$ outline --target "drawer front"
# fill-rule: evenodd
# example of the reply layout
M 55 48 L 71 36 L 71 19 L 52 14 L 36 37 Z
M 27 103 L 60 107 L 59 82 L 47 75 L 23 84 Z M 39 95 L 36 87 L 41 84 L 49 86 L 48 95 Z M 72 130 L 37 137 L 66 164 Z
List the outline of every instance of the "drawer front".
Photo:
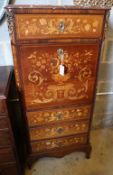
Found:
M 42 14 L 41 15 L 37 14 L 16 14 L 15 20 L 16 22 L 17 38 L 18 40 L 27 39 L 40 39 L 45 38 L 49 39 L 54 38 L 79 38 L 96 38 L 101 37 L 103 25 L 104 15 L 97 15 L 91 14 L 93 15 L 84 14 L 62 15 Z
M 3 129 L 9 128 L 8 119 L 6 116 L 4 117 L 0 117 L 0 130 Z
M 71 137 L 71 136 L 69 137 L 61 138 L 48 140 L 44 141 L 42 141 L 31 143 L 32 151 L 33 153 L 37 152 L 41 152 L 46 151 L 57 148 L 61 148 L 63 147 L 75 145 L 78 146 L 76 145 L 86 144 L 87 142 L 87 136 L 73 136 Z
M 9 171 L 11 175 L 18 175 L 19 173 L 18 174 L 18 169 L 17 165 L 13 164 L 15 165 L 9 165 L 11 166 L 8 165 L 7 167 L 5 166 L 0 167 L 0 175 L 9 175 Z
M 9 133 L 9 131 L 7 130 L 3 130 L 5 131 L 0 131 L 0 147 L 6 147 L 10 145 L 11 145 L 11 139 Z
M 9 163 L 10 162 L 14 162 L 15 160 L 14 154 L 12 150 L 13 149 L 8 148 L 6 149 L 0 149 L 0 164 Z
M 88 106 L 76 107 L 72 107 L 67 109 L 67 108 L 62 109 L 58 109 L 50 111 L 48 109 L 48 111 L 32 112 L 28 112 L 27 114 L 28 124 L 31 128 L 31 126 L 36 126 L 45 124 L 55 122 L 65 121 L 74 120 L 86 119 L 90 117 L 91 106 L 90 105 Z
M 7 112 L 5 102 L 5 100 L 0 100 L 0 114 L 3 114 Z
M 31 141 L 35 140 L 51 138 L 55 137 L 59 137 L 68 135 L 72 135 L 77 134 L 84 133 L 88 132 L 89 122 L 87 121 L 83 121 L 81 122 L 74 122 L 76 123 L 72 122 L 67 124 L 62 125 L 64 124 L 61 124 L 47 127 L 43 127 L 35 128 L 30 129 L 30 137 Z
M 45 45 L 25 45 L 19 47 L 19 56 L 21 63 L 21 75 L 23 79 L 23 88 L 26 105 L 27 108 L 34 108 L 39 109 L 37 108 L 48 106 L 48 104 L 51 106 L 62 105 L 71 103 L 72 104 L 79 104 L 88 102 L 92 102 L 93 95 L 95 82 L 96 78 L 96 72 L 99 50 L 99 44 L 82 44 L 71 44 L 49 45 L 51 46 Z M 64 75 L 61 75 L 61 64 L 65 65 L 64 66 Z

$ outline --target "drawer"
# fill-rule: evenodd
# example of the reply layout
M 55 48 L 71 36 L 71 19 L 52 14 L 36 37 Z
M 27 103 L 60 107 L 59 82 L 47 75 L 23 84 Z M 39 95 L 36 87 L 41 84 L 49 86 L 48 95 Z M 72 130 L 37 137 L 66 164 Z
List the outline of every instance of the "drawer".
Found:
M 11 175 L 18 175 L 19 173 L 18 174 L 18 170 L 16 166 L 17 165 L 9 165 L 6 167 L 5 165 L 3 168 L 3 165 L 0 169 L 0 175 L 9 175 L 9 171 Z
M 9 128 L 9 125 L 8 122 L 9 124 L 8 119 L 6 116 L 2 117 L 0 115 L 0 130 L 3 129 Z
M 2 114 L 7 113 L 6 104 L 5 105 L 5 100 L 0 100 L 0 114 Z
M 80 122 L 69 122 L 65 124 L 61 124 L 57 125 L 57 124 L 52 126 L 44 127 L 30 128 L 30 137 L 31 141 L 36 140 L 46 139 L 49 138 L 58 137 L 71 135 L 83 133 L 87 133 L 88 131 L 89 125 L 89 121 L 82 121 Z
M 37 112 L 39 111 L 32 112 L 28 112 L 27 115 L 28 124 L 30 127 L 35 126 L 46 124 L 48 123 L 48 124 L 53 122 L 57 122 L 66 121 L 75 120 L 86 119 L 90 117 L 91 105 L 88 106 L 74 107 L 59 109 L 43 111 Z
M 14 162 L 15 161 L 14 154 L 12 150 L 13 149 L 8 148 L 6 149 L 0 149 L 0 164 L 6 164 L 4 163 Z
M 57 148 L 61 148 L 63 147 L 75 145 L 75 146 L 79 145 L 83 144 L 82 145 L 87 143 L 87 136 L 83 135 L 81 136 L 73 136 L 62 138 L 54 139 L 43 141 L 42 141 L 31 143 L 32 151 L 33 153 L 38 152 L 46 151 Z
M 10 135 L 9 130 L 3 130 L 5 131 L 0 131 L 0 147 L 7 147 L 7 146 L 11 145 L 11 139 Z
M 54 15 L 50 14 L 16 14 L 15 18 L 16 26 L 17 34 L 16 32 L 17 38 L 18 40 L 27 39 L 41 39 L 48 38 L 46 39 L 57 38 L 97 38 L 102 36 L 102 31 L 103 25 L 104 15 L 86 14 L 72 14 L 68 15 L 58 14 Z
M 26 107 L 28 109 L 36 109 L 44 107 L 52 106 L 56 106 L 74 104 L 78 105 L 82 103 L 82 104 L 91 103 L 93 98 L 93 94 L 95 87 L 96 74 L 98 58 L 99 54 L 99 43 L 86 43 L 82 44 L 78 43 L 73 43 L 71 44 L 47 45 L 23 45 L 19 47 L 19 55 L 21 67 L 21 76 L 23 80 L 24 84 L 23 85 L 23 89 Z M 61 75 L 61 64 L 63 64 L 65 70 L 63 75 Z

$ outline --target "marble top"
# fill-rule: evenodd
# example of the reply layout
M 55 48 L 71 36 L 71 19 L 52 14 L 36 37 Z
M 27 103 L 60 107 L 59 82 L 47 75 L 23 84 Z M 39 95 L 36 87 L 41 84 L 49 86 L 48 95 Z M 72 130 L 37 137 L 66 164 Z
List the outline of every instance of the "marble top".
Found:
M 78 7 L 82 8 L 80 7 L 85 8 L 111 8 L 113 4 L 113 0 L 23 0 L 25 1 L 21 0 L 17 0 L 16 3 L 17 6 L 18 4 L 18 8 L 26 8 L 26 4 L 27 6 L 27 8 L 33 8 L 33 7 L 38 5 L 38 7 L 41 6 L 67 6 L 75 7 L 80 8 Z M 15 8 L 14 6 L 13 8 Z

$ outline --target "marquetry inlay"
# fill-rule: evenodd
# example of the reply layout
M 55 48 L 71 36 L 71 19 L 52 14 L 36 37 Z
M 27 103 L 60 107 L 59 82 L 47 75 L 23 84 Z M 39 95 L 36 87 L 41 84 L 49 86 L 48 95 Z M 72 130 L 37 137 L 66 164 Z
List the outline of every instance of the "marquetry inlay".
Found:
M 87 140 L 87 137 L 85 136 L 73 136 L 75 137 L 61 138 L 57 139 L 53 139 L 45 141 L 41 141 L 34 143 L 30 144 L 32 145 L 32 151 L 35 152 L 45 151 L 56 148 L 61 148 L 66 146 L 77 145 L 82 144 L 86 144 Z
M 75 122 L 63 125 L 58 125 L 58 126 L 56 125 L 52 127 L 48 127 L 38 128 L 30 129 L 30 139 L 32 140 L 36 140 L 48 138 L 63 136 L 68 135 L 83 133 L 86 133 L 88 130 L 88 123 L 90 122 L 86 121 L 83 121 L 79 122 Z
M 26 103 L 30 105 L 31 106 L 41 104 L 47 104 L 51 102 L 60 102 L 64 100 L 69 101 L 88 99 L 92 92 L 94 83 L 95 82 L 96 64 L 98 57 L 99 44 L 87 45 L 88 44 L 80 45 L 65 46 L 59 45 L 59 47 L 50 45 L 52 46 L 51 47 L 47 46 L 40 47 L 36 46 L 30 47 L 32 46 L 26 46 L 22 47 L 20 51 L 21 53 L 21 58 L 22 72 L 25 83 L 25 95 Z M 60 75 L 59 72 L 59 67 L 61 63 L 57 52 L 59 48 L 62 48 L 64 52 L 64 64 L 66 72 L 65 72 L 64 76 Z M 27 66 L 27 69 L 24 69 L 24 65 Z M 90 88 L 90 93 L 89 91 Z
M 25 39 L 36 38 L 44 38 L 57 37 L 57 38 L 62 37 L 68 37 L 66 36 L 73 37 L 81 37 L 85 38 L 90 37 L 97 37 L 101 36 L 102 27 L 103 21 L 103 15 L 53 15 L 44 14 L 39 15 L 29 14 L 20 15 L 22 14 L 17 14 L 16 16 L 17 34 L 18 39 L 27 38 Z
M 86 119 L 90 117 L 91 106 L 82 106 L 84 107 L 79 107 L 66 109 L 56 110 L 45 111 L 39 112 L 28 112 L 27 115 L 29 126 L 36 126 L 49 123 L 61 121 L 66 121 L 73 120 Z

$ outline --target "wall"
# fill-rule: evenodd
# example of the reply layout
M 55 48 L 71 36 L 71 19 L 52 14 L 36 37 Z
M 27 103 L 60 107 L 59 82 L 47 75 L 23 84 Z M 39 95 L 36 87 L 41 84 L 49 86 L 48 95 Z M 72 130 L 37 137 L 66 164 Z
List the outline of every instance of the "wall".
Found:
M 93 128 L 108 127 L 113 126 L 113 7 L 110 13 L 110 17 L 108 23 L 108 30 L 106 34 L 106 38 L 104 42 L 103 52 L 102 52 L 99 69 L 98 80 L 97 91 L 95 107 L 94 113 L 93 124 Z M 13 63 L 12 58 L 12 54 L 10 44 L 10 40 L 8 32 L 7 23 L 5 19 L 0 26 L 0 65 L 12 65 Z M 22 3 L 23 0 L 16 0 L 16 3 Z M 34 0 L 34 1 L 31 0 L 32 4 L 35 1 L 35 2 L 38 0 Z M 24 2 L 25 3 L 29 2 L 28 1 Z
M 112 7 L 110 14 L 108 22 L 108 29 L 106 33 L 106 38 L 103 45 L 103 51 L 101 57 L 99 69 L 98 80 L 97 92 L 95 109 L 93 121 L 93 126 L 97 128 L 100 127 L 104 127 L 113 126 L 113 9 Z

